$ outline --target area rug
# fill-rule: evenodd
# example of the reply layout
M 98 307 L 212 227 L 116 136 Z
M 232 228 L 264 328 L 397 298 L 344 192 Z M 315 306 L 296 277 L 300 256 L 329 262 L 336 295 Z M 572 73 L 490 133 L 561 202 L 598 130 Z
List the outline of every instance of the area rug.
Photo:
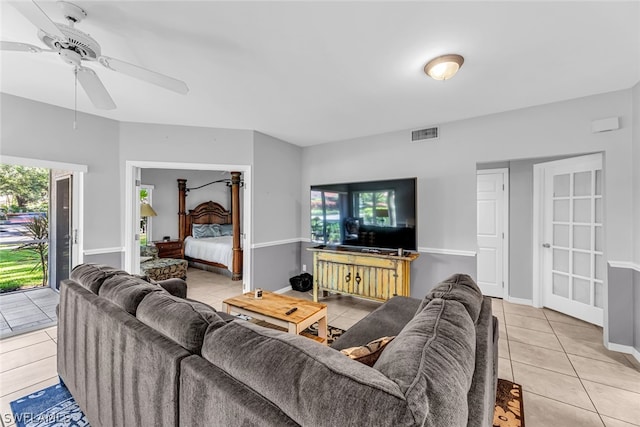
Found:
M 327 330 L 327 345 L 330 345 L 345 332 L 345 330 L 335 327 L 328 325 Z M 283 331 L 286 331 L 286 329 L 260 320 L 254 319 L 250 319 L 251 322 L 261 326 Z M 318 324 L 314 323 L 301 333 L 301 335 L 313 336 L 318 337 Z
M 498 379 L 496 394 L 496 400 L 494 412 L 493 427 L 525 427 L 523 402 L 522 395 L 522 388 L 520 385 L 504 379 Z
M 13 420 L 17 427 L 43 427 L 54 426 L 87 427 L 89 424 L 85 416 L 68 390 L 63 384 L 57 384 L 31 394 L 11 402 L 10 405 L 13 415 Z

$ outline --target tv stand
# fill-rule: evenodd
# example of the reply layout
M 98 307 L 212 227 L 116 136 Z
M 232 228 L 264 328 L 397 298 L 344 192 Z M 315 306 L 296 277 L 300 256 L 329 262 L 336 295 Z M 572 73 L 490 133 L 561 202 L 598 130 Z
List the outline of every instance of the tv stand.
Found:
M 397 251 L 384 249 L 377 249 L 337 246 L 338 247 L 319 246 L 307 249 L 313 252 L 313 300 L 317 303 L 319 291 L 352 295 L 377 301 L 385 301 L 396 295 L 410 296 L 410 263 L 419 257 L 419 253 L 405 252 L 402 256 L 398 256 Z

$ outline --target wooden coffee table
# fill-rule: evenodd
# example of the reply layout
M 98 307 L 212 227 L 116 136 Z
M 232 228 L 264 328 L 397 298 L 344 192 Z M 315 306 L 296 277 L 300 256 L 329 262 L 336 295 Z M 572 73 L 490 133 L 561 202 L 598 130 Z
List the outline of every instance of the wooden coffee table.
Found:
M 291 297 L 270 292 L 264 290 L 262 299 L 255 299 L 253 291 L 223 301 L 223 309 L 228 314 L 233 312 L 246 315 L 266 322 L 282 328 L 292 334 L 300 334 L 326 344 L 327 340 L 327 305 L 303 299 Z M 318 336 L 301 332 L 318 321 Z M 294 307 L 298 309 L 289 315 L 285 314 Z

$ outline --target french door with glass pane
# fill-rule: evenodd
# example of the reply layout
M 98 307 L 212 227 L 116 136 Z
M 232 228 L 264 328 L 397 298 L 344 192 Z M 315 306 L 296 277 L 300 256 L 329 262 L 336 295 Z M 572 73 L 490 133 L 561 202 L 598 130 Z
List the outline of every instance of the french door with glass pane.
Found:
M 543 241 L 541 245 L 543 290 L 542 295 L 543 305 L 550 308 L 597 325 L 603 325 L 604 289 L 604 254 L 602 162 L 600 154 L 562 160 L 544 164 L 544 191 L 542 227 Z

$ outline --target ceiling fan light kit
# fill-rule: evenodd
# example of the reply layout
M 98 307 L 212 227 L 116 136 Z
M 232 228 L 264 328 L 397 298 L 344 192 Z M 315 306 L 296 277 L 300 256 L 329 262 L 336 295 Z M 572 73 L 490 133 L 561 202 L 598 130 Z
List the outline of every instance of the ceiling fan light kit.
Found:
M 100 44 L 88 34 L 73 26 L 87 17 L 87 13 L 80 7 L 72 3 L 61 1 L 57 2 L 63 13 L 68 25 L 53 22 L 44 12 L 36 2 L 32 1 L 12 2 L 11 4 L 34 25 L 38 28 L 38 37 L 49 49 L 45 50 L 30 44 L 6 41 L 0 41 L 0 50 L 9 51 L 35 53 L 58 53 L 64 62 L 73 66 L 76 77 L 89 98 L 96 108 L 103 109 L 113 109 L 117 107 L 96 73 L 91 69 L 82 65 L 82 62 L 98 62 L 106 68 L 156 85 L 181 94 L 186 94 L 189 89 L 183 81 L 113 58 L 102 56 Z
M 447 54 L 434 58 L 425 65 L 424 70 L 426 74 L 436 80 L 448 80 L 454 76 L 464 63 L 464 59 L 461 55 L 455 54 Z

